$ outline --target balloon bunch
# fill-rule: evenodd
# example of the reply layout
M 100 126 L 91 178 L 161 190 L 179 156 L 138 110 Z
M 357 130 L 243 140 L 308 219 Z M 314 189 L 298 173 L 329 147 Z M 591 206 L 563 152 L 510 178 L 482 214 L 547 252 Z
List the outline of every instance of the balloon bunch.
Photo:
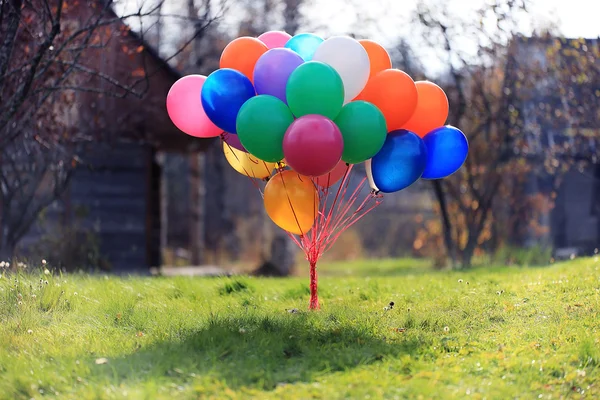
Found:
M 311 308 L 319 308 L 316 290 L 316 264 L 322 253 L 331 247 L 340 234 L 379 204 L 383 194 L 402 190 L 420 179 L 439 179 L 454 173 L 465 161 L 468 151 L 466 136 L 456 128 L 445 125 L 449 109 L 448 99 L 440 87 L 429 81 L 415 81 L 405 72 L 392 68 L 390 56 L 382 46 L 370 40 L 356 40 L 345 35 L 325 39 L 306 32 L 292 37 L 285 32 L 271 31 L 254 38 L 240 37 L 229 43 L 222 52 L 219 68 L 207 77 L 199 75 L 186 76 L 175 83 L 167 96 L 167 109 L 174 124 L 186 134 L 204 138 L 222 136 L 225 158 L 235 170 L 249 177 L 267 181 L 263 195 L 266 212 L 275 224 L 285 230 L 304 251 L 311 268 Z M 365 162 L 366 175 L 353 189 L 349 189 L 351 166 Z M 366 181 L 372 189 L 363 200 L 359 200 Z

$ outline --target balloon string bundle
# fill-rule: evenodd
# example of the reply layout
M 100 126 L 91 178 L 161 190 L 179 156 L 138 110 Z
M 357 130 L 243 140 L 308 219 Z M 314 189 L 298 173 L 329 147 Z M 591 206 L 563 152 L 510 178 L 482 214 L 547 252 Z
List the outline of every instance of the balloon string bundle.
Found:
M 318 185 L 318 179 L 306 177 L 299 178 L 310 181 L 317 191 L 318 199 L 313 208 L 313 212 L 317 216 L 312 227 L 308 232 L 304 232 L 298 216 L 299 212 L 294 206 L 293 197 L 293 191 L 286 186 L 286 180 L 283 174 L 276 174 L 270 179 L 280 179 L 297 231 L 301 233 L 296 235 L 289 231 L 285 231 L 295 245 L 302 250 L 310 266 L 310 294 L 309 309 L 319 309 L 317 277 L 316 267 L 321 256 L 333 246 L 341 235 L 381 203 L 383 195 L 371 190 L 360 202 L 359 199 L 367 181 L 366 177 L 362 178 L 354 189 L 349 189 L 353 165 L 345 164 L 343 176 L 336 189 L 332 186 L 331 175 L 327 175 L 326 183 L 323 187 Z M 264 193 L 255 176 L 251 171 L 242 166 L 243 174 L 247 176 L 263 198 Z M 242 160 L 234 151 L 230 135 L 224 134 L 221 137 L 225 148 L 231 151 L 236 161 L 241 162 Z M 281 172 L 287 167 L 281 162 L 277 169 Z M 250 160 L 255 166 L 265 162 L 258 160 Z
M 230 42 L 222 52 L 218 69 L 208 76 L 188 75 L 178 80 L 169 91 L 166 104 L 169 117 L 181 131 L 198 138 L 221 137 L 224 156 L 233 169 L 249 178 L 261 194 L 267 215 L 278 226 L 285 231 L 303 251 L 310 264 L 311 309 L 318 309 L 316 264 L 322 254 L 333 246 L 342 233 L 381 203 L 381 193 L 400 192 L 420 180 L 442 179 L 458 171 L 467 158 L 469 146 L 466 136 L 456 127 L 445 125 L 449 114 L 449 101 L 443 89 L 431 81 L 415 81 L 405 72 L 392 67 L 391 58 L 383 46 L 371 40 L 357 40 L 348 36 L 336 36 L 325 39 L 313 33 L 303 33 L 293 36 L 281 31 L 268 31 L 257 37 L 239 37 Z M 359 178 L 351 173 L 353 165 L 364 163 L 366 176 L 350 189 Z
M 290 195 L 288 192 L 288 201 L 299 229 L 302 233 L 298 236 L 286 230 L 288 235 L 297 246 L 303 251 L 310 266 L 310 294 L 309 309 L 319 309 L 317 285 L 317 264 L 321 256 L 333 246 L 342 233 L 356 223 L 381 203 L 383 196 L 372 191 L 365 196 L 362 201 L 359 201 L 367 180 L 363 177 L 353 190 L 349 188 L 351 176 L 352 165 L 347 165 L 343 178 L 335 190 L 332 186 L 320 187 L 314 179 L 310 180 L 318 189 L 318 210 L 316 210 L 317 217 L 310 231 L 304 233 L 299 225 Z M 329 204 L 330 197 L 334 200 Z M 281 176 L 282 182 L 285 177 Z

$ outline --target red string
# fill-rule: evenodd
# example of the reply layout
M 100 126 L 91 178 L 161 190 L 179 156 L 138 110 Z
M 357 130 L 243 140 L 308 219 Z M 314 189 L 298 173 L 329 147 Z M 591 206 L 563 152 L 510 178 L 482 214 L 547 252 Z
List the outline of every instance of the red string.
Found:
M 309 308 L 318 310 L 319 306 L 317 291 L 317 274 L 316 267 L 319 259 L 326 251 L 330 250 L 340 236 L 344 232 L 381 204 L 383 195 L 370 191 L 360 202 L 361 194 L 366 187 L 367 177 L 362 178 L 355 188 L 350 188 L 352 164 L 348 166 L 340 182 L 334 185 L 337 189 L 330 187 L 319 187 L 315 178 L 311 179 L 317 191 L 318 197 L 318 210 L 314 210 L 316 214 L 314 225 L 308 232 L 302 232 L 293 202 L 287 191 L 284 177 L 280 175 L 286 193 L 288 204 L 291 209 L 301 234 L 297 235 L 286 231 L 291 240 L 304 252 L 306 260 L 310 263 L 310 290 L 311 294 Z M 256 179 L 251 179 L 259 191 L 263 195 Z M 282 165 L 278 164 L 277 172 L 284 171 Z M 327 181 L 329 186 L 331 176 L 329 174 Z

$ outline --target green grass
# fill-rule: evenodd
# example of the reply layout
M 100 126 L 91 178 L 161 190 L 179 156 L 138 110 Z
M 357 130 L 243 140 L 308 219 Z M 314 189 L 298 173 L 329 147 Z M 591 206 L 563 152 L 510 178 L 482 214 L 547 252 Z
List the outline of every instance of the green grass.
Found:
M 433 272 L 417 261 L 373 261 L 325 265 L 320 280 L 322 311 L 305 312 L 308 301 L 307 277 L 283 279 L 227 278 L 133 278 L 37 275 L 0 277 L 0 399 L 61 398 L 84 399 L 186 399 L 190 398 L 325 399 L 352 398 L 390 399 L 401 398 L 473 399 L 594 398 L 600 397 L 600 263 L 591 258 L 544 268 L 499 268 L 461 272 Z M 393 300 L 393 310 L 383 310 Z M 349 276 L 353 271 L 363 276 Z

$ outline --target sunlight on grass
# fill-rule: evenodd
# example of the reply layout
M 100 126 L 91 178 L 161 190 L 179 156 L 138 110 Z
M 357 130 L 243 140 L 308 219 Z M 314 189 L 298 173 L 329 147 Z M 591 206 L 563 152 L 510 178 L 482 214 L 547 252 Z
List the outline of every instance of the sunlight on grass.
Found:
M 427 259 L 372 259 L 368 260 L 344 261 L 323 261 L 318 266 L 320 276 L 368 276 L 372 277 L 385 276 L 396 276 L 414 274 L 432 273 L 431 268 L 431 261 Z M 307 261 L 299 262 L 296 268 L 296 274 L 299 276 L 309 276 L 309 266 Z
M 462 272 L 433 272 L 422 262 L 411 260 L 382 260 L 323 264 L 320 281 L 322 312 L 307 312 L 308 281 L 304 276 L 285 279 L 229 278 L 123 278 L 98 276 L 4 275 L 0 279 L 0 398 L 29 399 L 44 395 L 72 398 L 242 398 L 275 399 L 400 398 L 521 398 L 600 397 L 598 382 L 600 378 L 600 264 L 594 259 L 584 259 L 544 268 L 500 268 Z

